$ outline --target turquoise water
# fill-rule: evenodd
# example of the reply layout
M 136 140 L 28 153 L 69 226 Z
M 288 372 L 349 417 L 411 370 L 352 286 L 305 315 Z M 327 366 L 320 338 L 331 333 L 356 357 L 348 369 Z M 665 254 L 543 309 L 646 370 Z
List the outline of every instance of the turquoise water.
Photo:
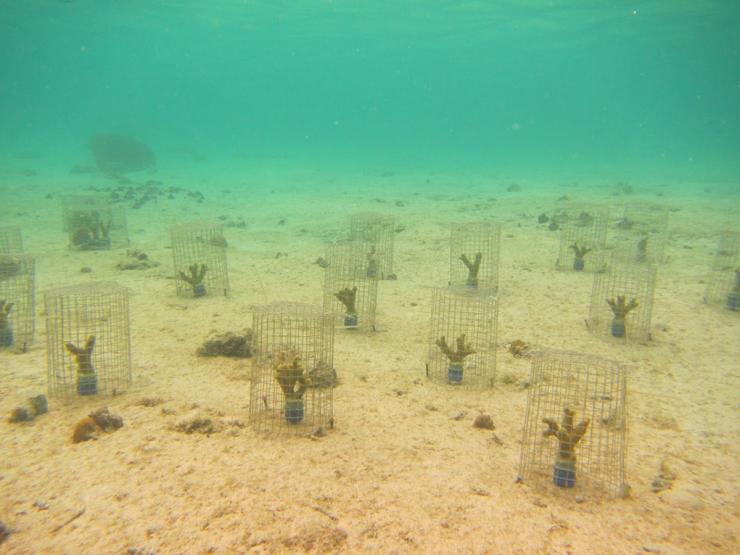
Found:
M 160 171 L 198 164 L 229 171 L 247 170 L 254 165 L 329 170 L 496 172 L 524 179 L 574 178 L 736 182 L 740 171 L 740 2 L 733 0 L 541 0 L 497 1 L 311 0 L 231 1 L 1 0 L 0 5 L 0 156 L 2 160 L 33 159 L 35 164 L 65 170 L 89 157 L 87 138 L 95 132 L 118 132 L 136 137 L 156 151 Z

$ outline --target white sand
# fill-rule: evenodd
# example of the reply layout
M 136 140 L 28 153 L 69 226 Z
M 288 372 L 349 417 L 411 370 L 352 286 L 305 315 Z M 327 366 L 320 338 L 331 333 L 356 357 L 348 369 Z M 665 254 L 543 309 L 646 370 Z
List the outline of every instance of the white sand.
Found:
M 121 252 L 71 253 L 60 230 L 58 199 L 43 199 L 46 193 L 72 187 L 65 183 L 44 183 L 43 177 L 5 179 L 3 225 L 23 225 L 27 251 L 37 255 L 37 289 L 110 278 L 132 289 L 133 388 L 121 396 L 64 404 L 51 398 L 49 413 L 28 424 L 0 423 L 0 520 L 14 531 L 0 549 L 4 553 L 124 553 L 131 547 L 163 553 L 331 552 L 432 553 L 740 553 L 740 459 L 738 417 L 740 317 L 701 303 L 706 278 L 721 226 L 738 218 L 737 203 L 711 192 L 696 199 L 667 188 L 639 190 L 628 198 L 571 186 L 543 192 L 506 193 L 506 184 L 485 178 L 434 176 L 432 185 L 448 193 L 424 192 L 425 176 L 335 178 L 331 192 L 308 193 L 313 185 L 327 182 L 319 175 L 264 172 L 249 178 L 221 179 L 202 205 L 186 199 L 162 200 L 128 212 L 131 243 L 162 265 L 147 271 L 117 272 Z M 614 501 L 516 482 L 527 391 L 501 381 L 489 392 L 458 391 L 425 380 L 423 366 L 429 323 L 430 286 L 444 285 L 448 268 L 447 225 L 457 219 L 492 217 L 503 225 L 497 374 L 527 379 L 529 361 L 511 357 L 504 345 L 515 338 L 536 345 L 598 354 L 630 363 L 627 474 L 632 496 Z M 247 421 L 250 361 L 198 358 L 193 352 L 212 329 L 237 331 L 251 324 L 249 305 L 276 299 L 319 302 L 321 270 L 312 263 L 349 213 L 363 209 L 390 213 L 407 228 L 396 236 L 396 281 L 381 282 L 376 334 L 336 333 L 335 363 L 342 383 L 334 392 L 336 428 L 320 439 L 297 437 L 267 439 L 234 424 L 211 436 L 175 432 L 170 426 L 185 416 L 203 413 L 224 421 Z M 592 276 L 554 271 L 559 236 L 536 223 L 537 214 L 555 209 L 560 194 L 618 205 L 626 200 L 661 201 L 672 208 L 667 263 L 660 268 L 650 344 L 625 347 L 590 335 L 585 327 Z M 189 301 L 175 296 L 167 227 L 172 223 L 222 215 L 244 216 L 250 229 L 227 229 L 232 297 Z M 0 353 L 0 414 L 6 415 L 30 396 L 47 391 L 43 300 L 39 293 L 37 342 L 28 354 Z M 71 444 L 74 423 L 102 405 L 124 418 L 125 427 L 96 441 Z M 663 462 L 677 477 L 672 489 L 656 494 L 650 488 Z M 471 423 L 480 410 L 491 413 L 501 445 Z M 203 186 L 174 176 L 154 176 L 166 185 Z M 162 397 L 163 404 L 151 408 L 138 404 L 143 397 Z M 451 192 L 462 182 L 473 182 L 472 193 Z M 94 268 L 92 274 L 79 274 L 82 265 Z

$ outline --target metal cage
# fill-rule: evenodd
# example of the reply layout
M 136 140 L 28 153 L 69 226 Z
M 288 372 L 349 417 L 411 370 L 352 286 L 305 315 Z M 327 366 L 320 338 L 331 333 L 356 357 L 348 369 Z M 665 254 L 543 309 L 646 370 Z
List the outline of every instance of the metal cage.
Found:
M 378 279 L 387 279 L 393 274 L 394 260 L 395 219 L 390 215 L 367 212 L 350 215 L 350 240 L 369 243 L 374 250 L 377 263 Z
M 605 251 L 608 222 L 608 210 L 602 207 L 589 205 L 574 205 L 567 208 L 562 215 L 560 225 L 561 229 L 559 251 L 556 267 L 560 270 L 596 272 L 603 271 L 606 262 L 605 257 Z
M 97 250 L 107 250 L 117 248 L 124 248 L 129 245 L 129 241 L 125 209 L 121 206 L 113 206 L 107 197 L 95 194 L 68 195 L 61 198 L 63 225 L 63 230 L 68 233 L 69 241 L 69 247 L 74 250 L 90 251 Z
M 664 206 L 640 203 L 626 205 L 621 216 L 615 223 L 613 233 L 609 243 L 615 258 L 625 262 L 641 264 L 659 264 L 665 261 L 665 250 L 668 239 L 668 211 Z
M 29 348 L 33 341 L 35 330 L 35 261 L 33 257 L 27 255 L 18 254 L 14 255 L 0 255 L 0 349 L 10 349 L 20 352 L 24 352 Z
M 488 388 L 494 386 L 496 363 L 495 355 L 498 302 L 497 296 L 476 291 L 463 286 L 433 289 L 430 333 L 426 366 L 427 377 L 436 382 L 474 389 Z
M 23 248 L 22 234 L 20 228 L 15 226 L 4 226 L 0 228 L 0 254 L 15 254 L 22 253 L 24 249 Z
M 251 384 L 249 411 L 251 424 L 257 431 L 269 434 L 296 433 L 313 433 L 319 428 L 325 429 L 333 425 L 333 388 L 337 382 L 333 362 L 334 328 L 332 318 L 319 307 L 300 303 L 276 302 L 268 305 L 256 307 L 253 314 L 253 345 L 255 349 L 255 368 Z
M 325 312 L 332 315 L 338 327 L 368 331 L 376 331 L 376 311 L 379 273 L 373 263 L 373 244 L 363 241 L 338 242 L 329 246 L 326 257 L 328 264 L 325 270 L 323 304 Z
M 651 339 L 651 323 L 657 270 L 656 265 L 612 262 L 605 272 L 594 275 L 589 316 L 587 321 L 589 329 L 596 335 L 622 340 L 644 342 Z
M 732 230 L 724 230 L 721 235 L 708 280 L 704 299 L 707 304 L 720 306 L 733 311 L 740 311 L 740 231 Z
M 198 222 L 171 227 L 171 237 L 174 262 L 176 289 L 178 297 L 196 298 L 208 296 L 229 296 L 229 284 L 226 251 L 226 242 L 223 231 L 223 226 L 204 222 Z
M 81 396 L 114 395 L 123 392 L 131 385 L 131 358 L 129 312 L 129 293 L 127 289 L 113 282 L 98 282 L 89 284 L 70 286 L 49 290 L 44 293 L 47 335 L 48 388 L 50 396 L 69 399 Z
M 488 221 L 457 223 L 452 226 L 450 242 L 450 278 L 449 285 L 453 287 L 465 287 L 494 293 L 498 290 L 499 280 L 499 258 L 501 229 L 499 224 Z
M 519 469 L 519 477 L 551 491 L 591 492 L 608 496 L 620 496 L 626 492 L 625 465 L 627 421 L 626 390 L 626 367 L 620 363 L 590 355 L 560 351 L 543 351 L 532 359 Z

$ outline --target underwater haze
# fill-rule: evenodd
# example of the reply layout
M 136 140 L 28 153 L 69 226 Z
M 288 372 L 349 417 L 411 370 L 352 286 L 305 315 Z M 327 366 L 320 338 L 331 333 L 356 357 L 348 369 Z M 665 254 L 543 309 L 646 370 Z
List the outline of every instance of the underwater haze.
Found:
M 493 172 L 519 179 L 582 179 L 736 183 L 740 173 L 740 8 L 738 0 L 469 0 L 213 0 L 208 2 L 164 0 L 0 0 L 0 160 L 39 156 L 39 162 L 66 174 L 71 166 L 90 157 L 87 140 L 96 133 L 118 133 L 135 137 L 156 151 L 160 171 L 202 162 L 222 171 L 243 171 L 254 165 L 327 170 Z

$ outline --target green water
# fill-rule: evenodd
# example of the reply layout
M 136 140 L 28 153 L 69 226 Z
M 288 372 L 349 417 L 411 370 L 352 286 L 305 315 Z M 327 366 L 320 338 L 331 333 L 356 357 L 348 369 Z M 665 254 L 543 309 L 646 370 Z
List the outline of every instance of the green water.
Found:
M 380 0 L 162 1 L 148 0 L 0 0 L 0 158 L 6 165 L 64 172 L 89 158 L 87 139 L 96 132 L 126 133 L 150 145 L 157 155 L 160 173 L 196 166 L 221 172 L 244 172 L 255 167 L 391 172 L 488 172 L 520 179 L 587 179 L 725 183 L 734 188 L 740 174 L 740 5 L 737 0 L 532 0 L 508 1 Z

